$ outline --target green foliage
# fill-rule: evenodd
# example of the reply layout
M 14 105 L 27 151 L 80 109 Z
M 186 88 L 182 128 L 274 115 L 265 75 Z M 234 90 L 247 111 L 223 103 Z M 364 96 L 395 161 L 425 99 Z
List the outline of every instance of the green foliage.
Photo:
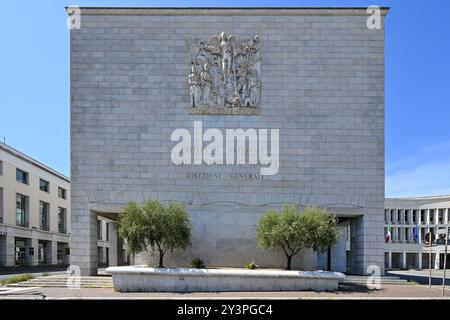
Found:
M 41 276 L 45 277 L 49 276 L 49 273 L 47 272 L 45 272 L 41 274 L 43 275 Z
M 145 216 L 142 209 L 134 202 L 130 202 L 119 219 L 118 230 L 119 234 L 122 238 L 127 240 L 128 249 L 131 253 L 135 253 L 147 250 L 146 249 L 146 243 Z
M 194 258 L 191 262 L 191 266 L 194 268 L 199 268 L 197 269 L 206 268 L 206 266 L 202 259 L 198 258 Z
M 133 202 L 129 203 L 119 221 L 119 232 L 120 236 L 127 240 L 129 250 L 133 253 L 144 251 L 149 247 L 155 252 L 159 252 L 159 266 L 163 268 L 163 258 L 166 252 L 173 252 L 174 249 L 184 249 L 190 245 L 191 230 L 191 226 L 188 214 L 187 214 L 183 205 L 172 203 L 167 207 L 162 206 L 160 202 L 156 200 L 144 203 L 141 207 Z
M 253 270 L 258 268 L 258 267 L 255 262 L 249 262 L 251 263 L 247 263 L 243 266 L 247 269 L 249 269 Z
M 35 278 L 35 276 L 31 274 L 22 274 L 20 275 L 16 275 L 1 281 L 0 283 L 4 286 L 7 285 L 15 283 L 27 281 Z
M 302 249 L 311 248 L 316 251 L 322 251 L 336 243 L 339 237 L 339 230 L 336 216 L 327 213 L 323 210 L 319 208 L 307 208 L 300 213 L 295 205 L 286 205 L 279 213 L 275 210 L 270 210 L 260 219 L 257 234 L 259 246 L 263 248 L 272 248 L 281 247 L 288 260 L 287 265 L 287 269 L 291 269 L 291 262 L 292 256 L 298 254 Z

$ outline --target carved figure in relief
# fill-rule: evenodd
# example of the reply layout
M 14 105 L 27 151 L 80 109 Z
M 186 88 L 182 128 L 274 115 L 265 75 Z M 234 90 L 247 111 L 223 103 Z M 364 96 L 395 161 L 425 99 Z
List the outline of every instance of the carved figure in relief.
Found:
M 209 67 L 208 63 L 205 63 L 203 67 L 203 71 L 201 72 L 200 81 L 201 90 L 202 96 L 202 105 L 206 106 L 208 103 L 210 95 L 212 82 L 211 77 L 209 73 Z
M 190 104 L 191 107 L 193 108 L 199 105 L 200 92 L 199 81 L 195 65 L 191 65 L 191 71 L 188 78 L 189 84 Z
M 261 75 L 260 48 L 260 39 L 258 35 L 249 40 L 239 40 L 238 37 L 222 32 L 220 35 L 211 37 L 210 41 L 196 40 L 189 41 L 190 57 L 191 68 L 189 76 L 189 82 L 191 102 L 191 108 L 200 105 L 206 107 L 258 107 L 260 99 Z

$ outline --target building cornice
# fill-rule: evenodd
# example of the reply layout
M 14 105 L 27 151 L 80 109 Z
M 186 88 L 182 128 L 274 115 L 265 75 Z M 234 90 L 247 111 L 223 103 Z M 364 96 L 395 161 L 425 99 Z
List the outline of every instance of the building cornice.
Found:
M 434 195 L 432 196 L 425 196 L 405 197 L 391 198 L 387 198 L 384 200 L 393 201 L 408 201 L 427 200 L 450 200 L 450 195 Z
M 15 149 L 10 146 L 0 142 L 0 150 L 2 150 L 22 160 L 43 170 L 69 183 L 70 183 L 70 178 L 60 173 L 55 170 L 36 160 Z
M 267 16 L 302 16 L 306 15 L 311 16 L 368 16 L 367 7 L 227 7 L 138 7 L 80 7 L 81 14 L 84 15 L 213 15 L 236 16 L 262 15 Z M 381 14 L 384 16 L 388 13 L 389 7 L 380 7 Z M 71 8 L 66 6 L 66 12 Z

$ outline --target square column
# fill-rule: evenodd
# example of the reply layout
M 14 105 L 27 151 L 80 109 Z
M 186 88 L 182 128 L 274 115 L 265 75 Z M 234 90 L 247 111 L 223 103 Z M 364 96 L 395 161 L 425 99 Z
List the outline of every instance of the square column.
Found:
M 32 266 L 36 266 L 39 265 L 39 257 L 38 253 L 39 249 L 39 242 L 37 238 L 33 238 L 31 239 L 27 239 L 26 246 L 26 250 L 27 250 L 26 254 L 27 256 L 28 264 Z M 32 255 L 30 255 L 30 248 L 33 248 L 34 254 Z
M 416 268 L 419 270 L 423 269 L 422 268 L 422 252 L 418 252 L 420 253 L 417 253 L 416 260 Z
M 117 223 L 110 222 L 108 223 L 109 229 L 109 266 L 117 266 L 118 264 L 118 240 Z
M 83 276 L 96 275 L 98 267 L 97 235 L 97 215 L 95 212 L 91 211 L 83 205 L 80 205 L 81 200 L 74 202 L 76 197 L 72 196 L 71 228 L 70 240 L 71 254 L 70 261 L 71 265 L 76 266 L 80 268 L 80 275 Z
M 407 254 L 404 250 L 404 252 L 402 252 L 402 269 L 406 269 L 407 267 Z
M 124 247 L 123 240 L 118 233 L 117 240 L 117 265 L 120 266 L 124 265 Z
M 381 274 L 384 274 L 384 214 L 383 216 L 384 208 L 372 208 L 364 213 L 367 215 L 353 218 L 351 224 L 351 235 L 352 239 L 351 243 L 350 262 L 350 273 L 353 273 L 361 275 L 367 275 L 371 273 L 374 267 L 379 268 Z
M 388 253 L 388 269 L 392 269 L 392 253 L 390 250 Z
M 57 241 L 51 241 L 50 243 L 48 256 L 48 260 L 49 264 L 53 265 L 57 265 L 58 264 L 57 257 L 58 244 Z
M 435 270 L 439 270 L 440 268 L 440 253 L 437 251 L 436 250 L 435 257 L 435 261 L 434 268 Z
M 6 235 L 0 239 L 0 266 L 14 266 L 15 264 L 15 237 L 10 235 Z

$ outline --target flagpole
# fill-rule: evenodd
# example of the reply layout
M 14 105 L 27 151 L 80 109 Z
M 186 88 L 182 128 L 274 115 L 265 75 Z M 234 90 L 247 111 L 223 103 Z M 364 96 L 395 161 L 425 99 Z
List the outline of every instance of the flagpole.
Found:
M 445 289 L 446 275 L 447 261 L 447 257 L 448 239 L 448 220 L 445 227 L 445 241 L 444 260 L 444 268 L 443 272 L 442 289 L 442 296 L 445 296 Z
M 432 248 L 432 243 L 431 238 L 432 240 L 431 231 L 430 229 L 429 234 L 429 240 L 428 238 L 429 246 L 429 288 L 431 288 L 432 282 L 432 276 L 431 265 L 432 259 L 431 257 L 432 253 L 431 246 Z

